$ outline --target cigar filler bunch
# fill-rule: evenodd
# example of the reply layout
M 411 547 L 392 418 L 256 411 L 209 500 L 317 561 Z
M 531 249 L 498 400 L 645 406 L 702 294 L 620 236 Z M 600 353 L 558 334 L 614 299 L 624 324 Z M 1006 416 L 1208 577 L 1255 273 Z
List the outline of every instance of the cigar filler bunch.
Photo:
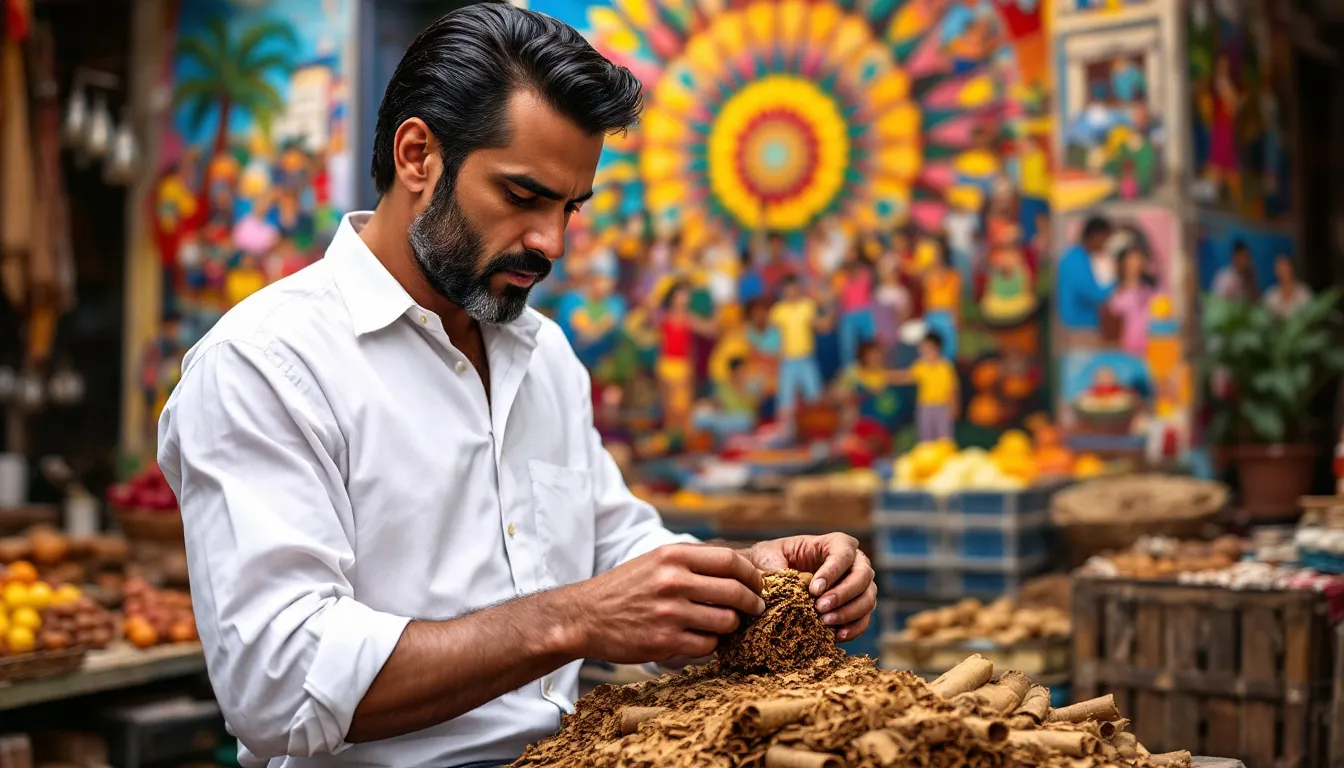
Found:
M 864 768 L 882 766 L 906 768 L 996 768 L 1014 766 L 1061 768 L 1189 768 L 1189 752 L 1152 755 L 1133 737 L 1110 696 L 1052 710 L 1048 691 L 1014 670 L 997 673 L 991 661 L 974 654 L 934 681 L 926 682 L 909 672 L 881 670 L 867 657 L 848 657 L 836 647 L 830 630 L 820 623 L 806 586 L 809 575 L 784 571 L 765 575 L 766 612 L 724 640 L 717 661 L 655 680 L 622 686 L 601 686 L 578 701 L 557 735 L 530 748 L 512 765 L 588 768 Z

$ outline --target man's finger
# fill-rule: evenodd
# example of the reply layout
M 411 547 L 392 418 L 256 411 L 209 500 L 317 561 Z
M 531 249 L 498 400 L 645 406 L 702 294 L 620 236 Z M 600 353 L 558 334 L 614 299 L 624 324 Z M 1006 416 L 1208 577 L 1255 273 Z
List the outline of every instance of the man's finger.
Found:
M 832 589 L 826 593 L 818 600 L 817 607 L 818 611 L 824 614 L 828 613 L 860 596 L 873 582 L 875 574 L 867 557 L 861 553 L 856 553 L 853 565 L 841 581 Z
M 690 607 L 686 615 L 686 628 L 693 631 L 713 635 L 722 635 L 731 633 L 738 628 L 740 621 L 739 612 L 727 608 L 697 604 Z
M 853 623 L 839 628 L 836 633 L 837 640 L 840 642 L 848 642 L 854 640 L 864 633 L 870 624 L 871 618 L 870 614 Z
M 812 595 L 820 597 L 830 585 L 837 584 L 853 565 L 858 552 L 857 541 L 853 537 L 843 534 L 830 534 L 822 538 L 821 544 L 826 556 L 825 560 L 815 573 L 810 589 Z
M 829 626 L 841 626 L 852 623 L 871 613 L 876 605 L 876 586 L 869 583 L 866 589 L 856 598 L 848 602 L 840 604 L 838 608 L 822 615 L 822 622 Z
M 695 603 L 731 609 L 757 617 L 764 611 L 765 603 L 763 599 L 738 580 L 732 578 L 707 576 L 693 574 L 688 579 L 685 597 Z
M 783 570 L 790 567 L 790 564 L 782 551 L 775 547 L 753 548 L 751 558 L 757 568 L 765 572 L 771 572 Z
M 692 572 L 707 576 L 736 579 L 758 595 L 764 590 L 760 572 L 746 557 L 731 549 L 716 547 L 689 547 L 684 552 L 686 565 Z

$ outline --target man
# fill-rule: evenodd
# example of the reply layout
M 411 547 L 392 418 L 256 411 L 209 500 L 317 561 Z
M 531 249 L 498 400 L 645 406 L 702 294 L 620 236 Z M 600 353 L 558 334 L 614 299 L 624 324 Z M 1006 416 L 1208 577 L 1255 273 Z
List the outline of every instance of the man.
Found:
M 1249 303 L 1260 299 L 1259 287 L 1249 246 L 1243 240 L 1236 240 L 1233 245 L 1229 264 L 1218 270 L 1213 279 L 1211 286 L 1211 292 L 1222 299 Z
M 1096 345 L 1100 329 L 1100 311 L 1112 292 L 1115 272 L 1114 259 L 1106 246 L 1115 228 L 1107 219 L 1096 215 L 1085 222 L 1080 240 L 1066 249 L 1060 260 L 1057 278 L 1057 298 L 1060 322 L 1066 334 L 1066 341 L 1084 347 Z
M 1265 290 L 1262 300 L 1264 304 L 1275 316 L 1285 319 L 1292 316 L 1311 300 L 1313 293 L 1309 287 L 1296 278 L 1294 261 L 1286 253 L 1276 255 L 1273 268 L 1276 284 Z
M 846 641 L 866 628 L 874 600 L 871 565 L 847 536 L 794 537 L 739 551 L 697 544 L 664 530 L 654 510 L 632 497 L 594 429 L 589 378 L 557 326 L 524 306 L 530 290 L 563 254 L 565 224 L 590 195 L 604 134 L 630 126 L 638 114 L 639 88 L 632 74 L 602 59 L 574 30 L 549 18 L 505 4 L 472 4 L 437 21 L 414 40 L 387 87 L 376 128 L 372 171 L 381 196 L 376 212 L 347 216 L 323 261 L 254 294 L 227 314 L 185 360 L 183 378 L 161 420 L 159 461 L 182 505 L 196 614 L 214 687 L 246 766 L 498 766 L 555 731 L 576 696 L 579 659 L 640 663 L 707 656 L 744 615 L 761 612 L 759 570 L 792 566 L 812 573 L 821 617 Z

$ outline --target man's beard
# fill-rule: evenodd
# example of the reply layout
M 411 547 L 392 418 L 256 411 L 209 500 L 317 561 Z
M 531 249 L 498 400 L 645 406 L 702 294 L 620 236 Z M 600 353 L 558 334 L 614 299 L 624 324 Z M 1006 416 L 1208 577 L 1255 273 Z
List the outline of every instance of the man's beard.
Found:
M 411 248 L 420 270 L 433 289 L 467 312 L 469 316 L 481 323 L 500 324 L 512 322 L 524 312 L 531 288 L 508 284 L 500 295 L 491 288 L 491 277 L 512 271 L 535 274 L 534 286 L 546 278 L 553 265 L 540 251 L 526 250 L 501 254 L 490 261 L 483 270 L 479 267 L 484 249 L 483 238 L 471 225 L 461 210 L 450 187 L 441 180 L 437 186 L 429 204 L 411 223 L 408 233 Z

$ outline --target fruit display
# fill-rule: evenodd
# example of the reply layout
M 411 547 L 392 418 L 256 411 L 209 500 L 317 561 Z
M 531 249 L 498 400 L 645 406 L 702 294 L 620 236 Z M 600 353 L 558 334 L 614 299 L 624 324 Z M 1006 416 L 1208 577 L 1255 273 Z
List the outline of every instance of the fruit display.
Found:
M 895 490 L 921 490 L 940 495 L 969 491 L 1014 491 L 1024 489 L 1036 483 L 1096 476 L 1107 469 L 1100 458 L 1090 453 L 1073 457 L 1058 441 L 1058 432 L 1044 427 L 1038 428 L 1036 441 L 1022 430 L 1006 431 L 991 450 L 971 448 L 961 450 L 950 440 L 919 443 L 909 452 L 894 461 L 891 487 Z
M 1182 540 L 1161 536 L 1143 536 L 1130 548 L 1122 552 L 1096 556 L 1090 559 L 1081 570 L 1086 576 L 1140 580 L 1157 580 L 1175 578 L 1178 574 L 1223 570 L 1242 560 L 1243 542 L 1235 536 L 1225 535 L 1212 541 Z
M 964 642 L 971 640 L 986 640 L 1001 645 L 1012 645 L 1026 640 L 1065 637 L 1070 634 L 1070 617 L 1068 613 L 1055 607 L 1020 606 L 1014 599 L 1003 597 L 987 606 L 974 599 L 964 600 L 952 606 L 920 612 L 910 617 L 900 636 L 902 640 L 936 643 Z
M 123 510 L 133 510 L 140 513 L 151 514 L 177 514 L 178 506 L 176 498 L 157 464 L 152 464 L 125 482 L 116 484 L 109 487 L 106 493 L 107 502 L 114 507 Z
M 124 619 L 124 633 L 127 639 L 137 647 L 144 648 L 166 643 L 189 642 L 198 640 L 190 596 L 185 592 L 167 589 L 155 589 L 142 579 L 133 578 L 127 580 L 125 587 Z
M 75 647 L 103 648 L 115 637 L 113 615 L 83 593 L 78 587 L 70 584 L 53 585 L 39 579 L 36 566 L 26 561 L 16 561 L 0 570 L 0 656 L 17 655 L 46 650 L 62 650 Z
M 34 564 L 41 580 L 56 583 L 68 583 L 80 585 L 98 584 L 102 590 L 119 589 L 121 573 L 129 556 L 129 545 L 125 538 L 118 535 L 100 535 L 69 537 L 57 529 L 49 526 L 35 526 L 20 536 L 0 538 L 0 565 L 22 561 Z
M 1189 766 L 1189 752 L 1153 755 L 1134 738 L 1111 696 L 1052 710 L 1049 691 L 1016 670 L 998 670 L 993 662 L 977 654 L 965 659 L 940 677 L 927 682 L 909 671 L 879 669 L 869 657 L 847 655 L 835 645 L 833 633 L 822 624 L 804 584 L 809 576 L 787 571 L 765 575 L 766 612 L 725 639 L 717 661 L 650 681 L 624 685 L 603 685 L 581 698 L 556 735 L 528 748 L 512 768 L 603 768 L 621 766 L 763 766 L 767 768 L 843 768 L 847 766 L 961 766 L 983 768 L 1014 765 L 1059 768 Z M 796 586 L 779 582 L 797 578 Z

